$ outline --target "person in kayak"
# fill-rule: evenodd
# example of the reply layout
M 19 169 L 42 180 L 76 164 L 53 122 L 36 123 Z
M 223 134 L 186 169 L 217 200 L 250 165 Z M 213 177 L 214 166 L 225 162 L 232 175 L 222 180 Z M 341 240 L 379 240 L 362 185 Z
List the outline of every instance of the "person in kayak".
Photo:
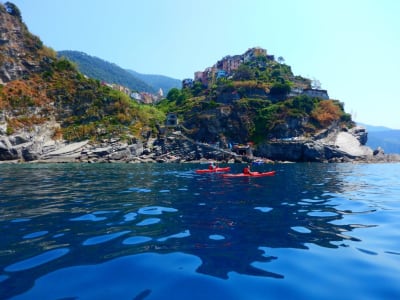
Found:
M 247 174 L 251 175 L 252 174 L 249 163 L 246 167 L 245 166 L 242 172 L 245 174 Z
M 209 170 L 213 170 L 217 168 L 215 164 L 213 163 L 215 162 L 211 162 L 208 168 Z

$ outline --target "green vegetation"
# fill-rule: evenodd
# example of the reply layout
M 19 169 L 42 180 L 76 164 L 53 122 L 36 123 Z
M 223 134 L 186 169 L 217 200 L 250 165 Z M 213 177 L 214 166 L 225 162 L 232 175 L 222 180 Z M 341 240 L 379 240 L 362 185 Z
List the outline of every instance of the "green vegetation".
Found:
M 311 80 L 293 74 L 290 67 L 284 64 L 282 58 L 279 63 L 261 56 L 240 65 L 231 77 L 215 79 L 211 77 L 208 86 L 195 81 L 192 87 L 181 89 L 172 89 L 164 100 L 156 106 L 165 113 L 172 112 L 177 113 L 184 127 L 190 129 L 194 138 L 213 141 L 219 138 L 241 142 L 253 141 L 257 143 L 276 138 L 292 137 L 300 135 L 312 135 L 318 131 L 331 125 L 340 123 L 344 126 L 352 126 L 351 115 L 345 113 L 343 104 L 335 100 L 324 100 L 320 98 L 312 98 L 304 94 L 296 96 L 290 95 L 293 89 L 301 90 L 311 88 Z M 227 106 L 230 113 L 221 115 L 220 110 Z M 221 131 L 218 137 L 214 134 L 215 130 Z
M 343 103 L 336 100 L 309 97 L 300 91 L 313 87 L 310 80 L 293 74 L 290 66 L 286 65 L 281 57 L 276 61 L 265 55 L 249 55 L 235 71 L 228 75 L 214 72 L 209 73 L 208 83 L 194 82 L 192 86 L 181 89 L 175 87 L 170 89 L 166 97 L 155 106 L 139 104 L 132 100 L 128 95 L 112 89 L 101 82 L 117 83 L 134 90 L 157 92 L 139 80 L 132 85 L 132 74 L 100 59 L 74 51 L 62 51 L 58 59 L 54 50 L 44 46 L 39 38 L 31 34 L 22 22 L 20 12 L 16 6 L 8 2 L 4 6 L 0 5 L 0 13 L 8 13 L 21 22 L 21 30 L 23 41 L 21 51 L 30 62 L 37 62 L 31 72 L 0 87 L 0 109 L 7 118 L 7 133 L 10 134 L 22 128 L 31 130 L 36 125 L 55 119 L 61 126 L 55 129 L 54 138 L 75 141 L 86 139 L 97 141 L 117 137 L 127 140 L 157 135 L 159 126 L 165 123 L 166 114 L 172 112 L 177 114 L 180 124 L 193 139 L 210 142 L 221 141 L 231 141 L 243 143 L 250 141 L 258 143 L 275 139 L 302 136 L 311 136 L 320 130 L 332 125 L 353 126 L 351 115 L 345 113 Z M 7 51 L 2 51 L 0 61 L 12 60 Z M 89 79 L 80 72 L 84 70 L 85 74 L 94 79 Z
M 41 124 L 49 120 L 52 115 L 61 123 L 61 127 L 54 134 L 55 138 L 62 138 L 72 141 L 87 139 L 98 141 L 118 136 L 124 139 L 134 138 L 140 138 L 148 133 L 156 134 L 158 124 L 164 124 L 165 114 L 153 106 L 138 104 L 127 95 L 103 85 L 99 81 L 85 78 L 81 73 L 77 72 L 75 64 L 64 58 L 53 60 L 46 66 L 41 74 L 33 74 L 27 78 L 10 82 L 0 88 L 0 109 L 9 111 L 7 132 L 10 134 L 21 128 L 31 128 L 36 124 Z

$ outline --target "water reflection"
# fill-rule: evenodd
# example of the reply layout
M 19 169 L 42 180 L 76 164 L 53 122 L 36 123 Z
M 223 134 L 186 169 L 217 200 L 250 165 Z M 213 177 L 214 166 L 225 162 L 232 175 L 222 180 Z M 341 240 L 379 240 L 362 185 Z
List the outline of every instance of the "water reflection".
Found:
M 307 249 L 307 243 L 330 248 L 345 247 L 349 241 L 360 241 L 350 233 L 356 228 L 368 227 L 375 224 L 352 224 L 345 221 L 346 216 L 373 212 L 373 209 L 360 205 L 353 211 L 352 203 L 341 195 L 344 189 L 357 191 L 358 187 L 346 181 L 346 165 L 297 165 L 276 165 L 277 174 L 273 177 L 223 179 L 215 174 L 197 175 L 192 170 L 198 166 L 184 165 L 72 165 L 20 166 L 1 175 L 0 202 L 2 209 L 0 224 L 2 231 L 7 233 L 1 242 L 0 263 L 4 274 L 0 274 L 8 288 L 7 296 L 14 295 L 29 288 L 37 278 L 54 270 L 70 266 L 96 264 L 118 257 L 147 252 L 167 253 L 180 252 L 194 255 L 202 260 L 197 272 L 226 279 L 231 272 L 256 276 L 284 278 L 285 274 L 279 274 L 255 267 L 254 262 L 268 262 L 280 258 L 269 254 L 262 249 L 275 248 L 288 248 Z M 62 249 L 63 254 L 50 262 L 36 266 L 33 276 L 30 268 L 16 270 L 12 266 L 55 249 Z

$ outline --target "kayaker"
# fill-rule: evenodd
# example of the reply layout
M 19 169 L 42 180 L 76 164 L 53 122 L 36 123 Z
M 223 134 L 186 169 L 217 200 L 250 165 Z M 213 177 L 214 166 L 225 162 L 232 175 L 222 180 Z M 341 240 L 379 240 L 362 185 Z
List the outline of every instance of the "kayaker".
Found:
M 252 174 L 249 163 L 243 170 L 242 172 L 245 174 L 247 174 L 251 175 Z
M 215 162 L 211 162 L 208 168 L 209 170 L 213 170 L 217 168 L 216 167 L 214 163 Z

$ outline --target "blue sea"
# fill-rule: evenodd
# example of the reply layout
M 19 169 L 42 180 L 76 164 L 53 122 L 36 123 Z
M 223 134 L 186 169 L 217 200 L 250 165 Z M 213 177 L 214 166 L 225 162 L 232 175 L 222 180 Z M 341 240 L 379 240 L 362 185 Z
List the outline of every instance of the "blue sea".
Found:
M 364 299 L 400 299 L 400 164 L 339 164 L 297 163 L 293 164 L 271 164 L 253 167 L 260 171 L 276 170 L 276 176 L 255 178 L 224 178 L 217 174 L 196 174 L 194 170 L 208 166 L 196 164 L 0 164 L 0 299 L 94 299 L 147 299 Z M 244 165 L 232 164 L 232 173 L 240 172 Z

